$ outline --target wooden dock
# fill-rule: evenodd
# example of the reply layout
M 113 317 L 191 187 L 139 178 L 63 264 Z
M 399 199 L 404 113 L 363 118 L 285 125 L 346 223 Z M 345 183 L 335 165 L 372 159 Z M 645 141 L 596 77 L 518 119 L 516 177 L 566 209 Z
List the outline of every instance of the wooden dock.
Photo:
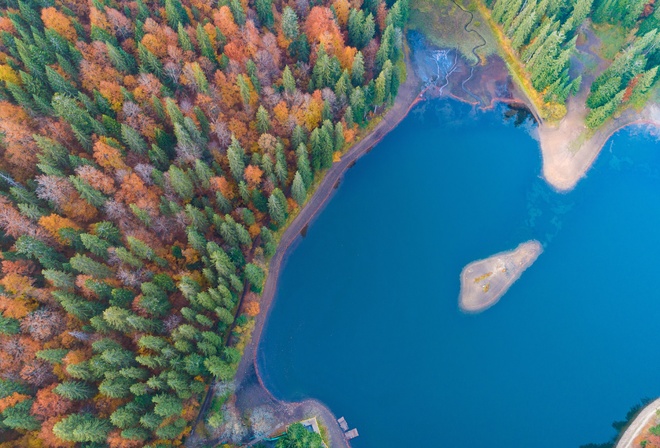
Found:
M 350 440 L 354 438 L 359 436 L 357 429 L 350 429 L 349 431 L 349 426 L 344 417 L 343 416 L 336 420 L 344 433 L 345 439 Z
M 354 428 L 349 431 L 345 432 L 345 436 L 347 440 L 350 440 L 354 438 L 359 436 L 357 429 Z

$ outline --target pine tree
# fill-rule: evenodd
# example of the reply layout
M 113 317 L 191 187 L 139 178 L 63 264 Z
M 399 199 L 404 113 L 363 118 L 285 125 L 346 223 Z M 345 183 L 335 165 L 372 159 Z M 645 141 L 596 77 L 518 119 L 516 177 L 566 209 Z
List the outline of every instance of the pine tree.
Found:
M 229 0 L 229 6 L 235 21 L 239 26 L 244 26 L 246 19 L 246 14 L 242 4 L 240 0 Z
M 110 43 L 106 41 L 107 52 L 108 50 L 108 56 L 110 60 L 117 70 L 122 71 L 126 73 L 133 74 L 137 71 L 137 64 L 133 56 L 128 53 L 119 47 L 117 47 Z
M 262 25 L 272 30 L 274 24 L 274 20 L 272 10 L 272 0 L 256 0 L 255 5 L 258 17 Z
M 590 93 L 586 101 L 586 105 L 591 109 L 597 108 L 609 102 L 621 89 L 622 78 L 619 76 L 609 78 L 605 83 L 600 85 L 596 91 Z
M 180 24 L 184 26 L 188 24 L 189 20 L 186 12 L 179 0 L 165 0 L 165 13 L 169 26 L 173 29 L 177 29 Z
M 239 181 L 243 179 L 245 167 L 245 152 L 236 138 L 232 134 L 231 143 L 227 150 L 227 155 L 229 163 L 231 173 L 236 180 Z
M 228 381 L 232 379 L 234 375 L 234 369 L 227 363 L 217 356 L 209 356 L 204 362 L 205 367 L 207 368 L 210 373 L 222 381 Z
M 354 86 L 361 86 L 364 82 L 364 76 L 365 72 L 364 59 L 362 54 L 359 50 L 355 56 L 352 66 L 351 73 L 351 79 Z
M 34 400 L 28 399 L 4 410 L 2 414 L 2 423 L 6 426 L 14 430 L 33 431 L 39 429 L 40 425 L 39 421 L 35 417 L 30 414 L 30 409 Z
M 16 319 L 12 318 L 8 318 L 0 315 L 0 334 L 7 335 L 14 335 L 20 333 L 20 322 Z M 41 352 L 38 352 L 37 354 L 38 358 Z
M 105 265 L 95 261 L 85 255 L 77 254 L 69 260 L 69 262 L 72 268 L 87 275 L 91 275 L 97 278 L 106 278 L 112 276 L 112 271 Z
M 643 73 L 636 78 L 636 83 L 633 88 L 628 101 L 634 105 L 641 98 L 642 98 L 652 85 L 657 76 L 658 68 L 657 66 Z
M 153 74 L 157 77 L 161 77 L 163 73 L 163 66 L 157 56 L 152 53 L 143 45 L 140 42 L 138 45 L 138 55 L 141 65 L 141 69 L 142 69 Z
M 79 381 L 65 381 L 55 386 L 54 392 L 63 397 L 72 400 L 86 400 L 94 396 L 95 390 L 92 386 L 85 382 Z
M 384 71 L 381 72 L 376 80 L 375 87 L 375 96 L 373 102 L 375 106 L 380 106 L 384 103 L 386 94 L 386 90 L 385 81 Z
M 275 189 L 269 197 L 268 202 L 268 209 L 271 219 L 280 226 L 286 222 L 287 216 L 287 208 L 286 199 L 280 189 Z
M 282 75 L 282 85 L 287 95 L 291 95 L 295 92 L 296 88 L 296 82 L 290 69 L 288 65 L 284 69 Z
M 334 151 L 340 151 L 343 149 L 345 142 L 344 134 L 344 130 L 343 126 L 341 122 L 336 122 L 334 130 Z
M 285 6 L 282 15 L 282 20 L 281 24 L 283 33 L 287 39 L 294 40 L 298 37 L 299 33 L 298 17 L 292 8 L 288 6 Z
M 267 111 L 261 104 L 257 110 L 256 117 L 256 123 L 257 131 L 262 134 L 268 132 L 270 128 L 270 118 Z
M 89 251 L 98 256 L 104 258 L 108 258 L 108 249 L 111 245 L 106 241 L 102 239 L 95 235 L 84 233 L 80 235 L 80 237 L 82 242 Z
M 69 350 L 65 349 L 45 349 L 37 352 L 36 355 L 37 358 L 42 359 L 48 362 L 53 365 L 62 363 L 62 359 L 66 356 Z
M 237 84 L 243 103 L 245 110 L 249 107 L 251 95 L 251 90 L 249 85 L 244 75 L 240 73 L 237 77 Z
M 351 95 L 350 100 L 350 104 L 353 114 L 353 120 L 359 123 L 362 123 L 364 119 L 366 111 L 366 103 L 365 96 L 363 91 L 360 87 L 356 87 Z
M 135 406 L 131 406 L 133 403 L 129 403 L 116 409 L 110 416 L 110 420 L 112 424 L 122 429 L 126 429 L 138 425 L 140 416 L 139 411 Z
M 98 443 L 105 442 L 108 434 L 112 428 L 112 426 L 109 420 L 96 418 L 90 414 L 83 413 L 81 414 L 72 414 L 57 422 L 53 428 L 53 433 L 59 438 L 66 441 L 77 442 L 89 442 Z
M 296 171 L 292 185 L 292 196 L 297 203 L 302 206 L 306 199 L 307 194 L 305 185 L 301 175 L 299 171 Z
M 118 331 L 125 332 L 129 332 L 132 328 L 127 319 L 133 315 L 132 312 L 116 306 L 109 306 L 103 313 L 103 318 L 109 326 Z
M 190 177 L 186 172 L 174 165 L 171 165 L 168 171 L 171 185 L 175 192 L 185 201 L 189 201 L 193 198 L 194 192 L 194 186 Z
M 275 253 L 277 247 L 273 236 L 271 231 L 265 227 L 262 227 L 260 231 L 261 240 L 264 250 L 264 254 L 268 257 L 272 257 Z
M 529 15 L 527 15 L 520 25 L 514 32 L 512 37 L 511 44 L 515 50 L 519 50 L 527 41 L 532 32 L 537 20 L 536 14 L 533 10 Z
M 308 153 L 305 146 L 302 142 L 296 151 L 298 172 L 300 173 L 306 189 L 310 187 L 313 179 L 313 175 L 310 166 Z
M 127 378 L 120 376 L 114 372 L 111 376 L 106 374 L 106 378 L 99 384 L 99 393 L 108 397 L 116 399 L 126 398 L 130 393 L 130 387 L 133 383 L 133 381 Z
M 179 22 L 177 26 L 177 32 L 178 40 L 179 44 L 184 51 L 194 51 L 194 47 L 190 38 L 183 25 Z

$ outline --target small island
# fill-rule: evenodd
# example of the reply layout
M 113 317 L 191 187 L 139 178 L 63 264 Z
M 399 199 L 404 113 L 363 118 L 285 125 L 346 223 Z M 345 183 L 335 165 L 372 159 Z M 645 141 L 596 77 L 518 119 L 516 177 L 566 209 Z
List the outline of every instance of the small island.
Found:
M 522 243 L 515 250 L 498 253 L 490 257 L 470 263 L 461 271 L 461 288 L 459 298 L 459 305 L 462 310 L 468 312 L 480 312 L 494 305 L 527 268 L 533 264 L 543 250 L 542 246 L 536 239 Z

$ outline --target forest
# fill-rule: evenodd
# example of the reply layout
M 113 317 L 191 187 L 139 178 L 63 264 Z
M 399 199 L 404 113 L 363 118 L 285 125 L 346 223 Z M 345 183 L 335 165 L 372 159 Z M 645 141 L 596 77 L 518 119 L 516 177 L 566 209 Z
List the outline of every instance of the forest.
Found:
M 627 36 L 626 43 L 607 68 L 589 85 L 590 93 L 586 103 L 590 111 L 585 121 L 589 128 L 596 129 L 617 112 L 630 105 L 637 106 L 643 105 L 649 91 L 658 79 L 657 69 L 660 64 L 660 36 L 657 32 L 660 21 L 660 8 L 655 8 L 655 1 L 643 0 L 536 0 L 526 1 L 486 0 L 487 7 L 491 8 L 492 18 L 499 26 L 508 39 L 508 43 L 524 66 L 533 88 L 541 96 L 549 119 L 560 119 L 566 112 L 565 103 L 569 96 L 579 91 L 582 81 L 582 74 L 572 78 L 570 72 L 571 58 L 575 55 L 579 29 L 588 18 L 596 25 L 608 24 L 619 28 Z
M 408 0 L 89 0 L 0 0 L 0 446 L 51 447 L 154 447 L 180 445 L 188 433 L 210 380 L 231 382 L 250 330 L 269 259 L 275 251 L 279 232 L 305 201 L 323 173 L 394 98 L 405 72 L 402 60 L 403 28 L 408 16 Z

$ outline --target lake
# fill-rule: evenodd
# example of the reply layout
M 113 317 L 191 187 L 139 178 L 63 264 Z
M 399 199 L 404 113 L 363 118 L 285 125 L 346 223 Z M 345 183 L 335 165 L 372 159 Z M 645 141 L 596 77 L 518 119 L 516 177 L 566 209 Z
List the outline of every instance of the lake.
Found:
M 660 312 L 660 282 L 657 277 L 660 254 L 660 143 L 641 127 L 621 131 L 609 141 L 588 176 L 569 194 L 556 193 L 542 180 L 540 152 L 530 123 L 518 128 L 502 116 L 504 108 L 483 112 L 451 100 L 434 100 L 418 106 L 393 132 L 349 170 L 335 195 L 290 254 L 280 277 L 277 295 L 259 347 L 258 362 L 266 384 L 277 397 L 286 400 L 319 399 L 361 432 L 353 447 L 436 446 L 446 448 L 577 447 L 584 443 L 608 441 L 615 433 L 611 425 L 642 398 L 660 396 L 660 359 L 656 350 Z M 532 237 L 542 242 L 545 251 L 494 307 L 473 316 L 458 309 L 459 275 L 465 264 L 514 247 Z

